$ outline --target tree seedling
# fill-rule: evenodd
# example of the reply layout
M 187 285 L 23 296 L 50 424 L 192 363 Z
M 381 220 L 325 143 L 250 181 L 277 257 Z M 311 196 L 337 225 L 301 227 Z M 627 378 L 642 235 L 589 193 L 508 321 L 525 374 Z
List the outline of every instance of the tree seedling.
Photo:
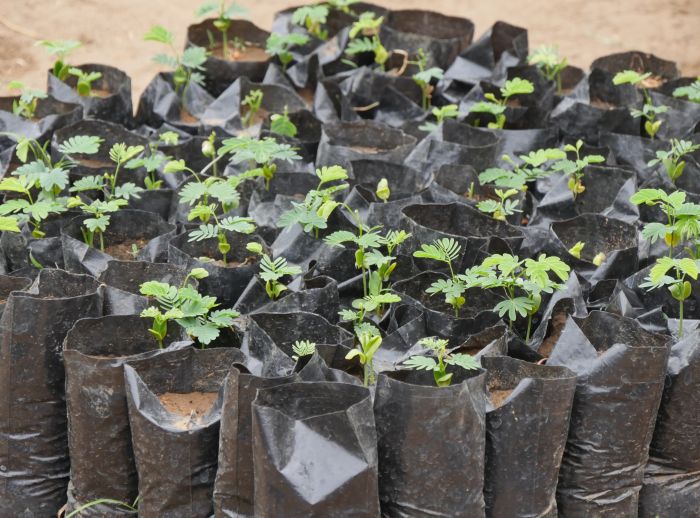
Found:
M 499 187 L 526 190 L 527 184 L 535 181 L 540 178 L 544 178 L 552 174 L 552 163 L 566 158 L 566 154 L 563 150 L 556 148 L 549 148 L 532 151 L 526 155 L 519 155 L 520 164 L 507 155 L 503 155 L 502 159 L 511 165 L 512 169 L 507 169 L 496 167 L 487 169 L 478 175 L 481 184 L 487 184 L 491 183 Z
M 694 81 L 689 85 L 675 88 L 673 92 L 673 97 L 678 98 L 685 98 L 689 101 L 697 103 L 700 103 L 700 76 L 698 79 Z
M 72 40 L 40 40 L 35 44 L 42 47 L 51 55 L 56 56 L 56 60 L 53 65 L 52 70 L 53 75 L 63 82 L 68 77 L 71 66 L 66 61 L 67 56 L 82 45 L 81 42 Z
M 246 176 L 251 177 L 259 176 L 265 180 L 265 188 L 269 191 L 270 183 L 277 169 L 276 161 L 284 161 L 291 163 L 302 158 L 291 145 L 282 143 L 271 137 L 260 139 L 244 136 L 224 140 L 218 151 L 218 156 L 230 155 L 230 163 L 237 164 L 247 162 L 250 167 L 246 172 Z
M 383 45 L 379 36 L 384 17 L 377 17 L 374 12 L 367 11 L 360 14 L 359 18 L 353 24 L 350 30 L 349 35 L 350 40 L 346 46 L 345 53 L 349 56 L 355 56 L 359 54 L 368 52 L 374 54 L 374 62 L 378 64 L 383 71 L 385 65 L 391 54 Z
M 452 238 L 442 238 L 436 240 L 431 244 L 422 244 L 421 249 L 413 253 L 413 257 L 432 260 L 444 263 L 448 265 L 450 273 L 450 279 L 440 279 L 434 282 L 426 291 L 430 296 L 440 293 L 444 295 L 446 303 L 450 305 L 454 310 L 455 316 L 459 316 L 459 311 L 466 301 L 464 294 L 467 288 L 464 276 L 455 274 L 453 266 L 453 262 L 459 258 L 461 251 L 461 246 Z
M 226 232 L 232 232 L 244 234 L 250 234 L 255 231 L 256 227 L 253 222 L 252 218 L 233 216 L 222 218 L 217 217 L 212 211 L 209 216 L 214 222 L 204 223 L 199 225 L 198 229 L 190 231 L 188 241 L 190 242 L 216 238 L 218 243 L 218 250 L 222 256 L 222 262 L 227 266 L 227 255 L 231 249 Z M 191 186 L 197 184 L 187 184 Z
M 446 371 L 448 366 L 452 366 L 459 367 L 466 370 L 475 370 L 479 369 L 479 364 L 471 355 L 460 353 L 448 353 L 447 348 L 449 341 L 435 337 L 428 337 L 420 340 L 419 344 L 434 352 L 435 358 L 429 356 L 415 355 L 403 362 L 403 366 L 408 369 L 417 370 L 425 370 L 432 371 L 434 376 L 435 382 L 438 387 L 445 387 L 450 386 L 454 373 Z
M 92 95 L 92 83 L 103 77 L 101 72 L 87 72 L 75 67 L 71 67 L 69 70 L 69 74 L 77 77 L 76 90 L 79 95 L 84 97 L 88 97 Z
M 663 121 L 657 118 L 658 115 L 667 112 L 668 107 L 663 105 L 655 106 L 648 91 L 644 86 L 644 81 L 653 75 L 649 72 L 641 73 L 631 70 L 625 70 L 616 74 L 613 79 L 613 84 L 618 85 L 629 84 L 639 88 L 642 93 L 644 101 L 642 110 L 632 109 L 629 113 L 635 118 L 641 118 L 645 119 L 644 128 L 646 132 L 652 140 L 658 132 Z
M 419 48 L 417 60 L 408 63 L 418 66 L 419 71 L 413 75 L 413 80 L 421 90 L 422 98 L 422 107 L 425 111 L 429 109 L 434 89 L 433 82 L 437 82 L 444 77 L 444 71 L 438 67 L 433 67 L 427 68 L 427 57 L 423 49 Z
M 294 361 L 299 362 L 301 358 L 313 355 L 316 351 L 316 344 L 310 341 L 302 340 L 300 341 L 298 340 L 293 343 L 292 348 L 293 353 L 292 358 Z
M 474 284 L 485 289 L 501 289 L 507 298 L 499 303 L 493 309 L 501 318 L 507 315 L 510 329 L 519 316 L 527 319 L 527 332 L 525 340 L 529 342 L 531 331 L 532 317 L 539 310 L 542 300 L 541 293 L 550 293 L 563 287 L 549 277 L 551 273 L 562 282 L 567 282 L 569 275 L 570 267 L 558 257 L 542 254 L 535 260 L 530 258 L 522 260 L 518 257 L 510 254 L 495 254 L 486 258 L 481 265 L 473 270 L 475 277 Z
M 581 254 L 585 246 L 585 242 L 579 241 L 567 251 L 569 254 L 578 259 L 581 259 Z
M 286 105 L 282 114 L 273 114 L 270 118 L 271 122 L 270 127 L 270 131 L 275 134 L 290 138 L 294 138 L 297 134 L 298 130 L 294 123 L 290 120 L 287 107 Z
M 373 357 L 382 345 L 382 337 L 378 334 L 364 331 L 357 336 L 359 344 L 357 348 L 353 348 L 346 356 L 345 359 L 350 360 L 357 357 L 363 367 L 363 383 L 366 388 L 373 381 L 374 375 L 372 365 Z
M 266 42 L 266 51 L 269 55 L 277 58 L 281 64 L 285 72 L 294 58 L 290 51 L 291 47 L 306 45 L 310 40 L 308 36 L 304 34 L 294 33 L 284 34 L 272 33 L 268 38 Z
M 215 14 L 216 18 L 213 22 L 214 27 L 221 32 L 222 44 L 222 55 L 224 59 L 228 59 L 228 31 L 235 15 L 244 15 L 248 12 L 246 8 L 238 4 L 234 1 L 226 4 L 225 0 L 220 1 L 215 1 L 207 2 L 201 5 L 196 12 L 197 17 L 206 16 L 210 14 Z
M 181 107 L 185 107 L 185 99 L 187 91 L 192 83 L 203 85 L 205 77 L 202 72 L 207 58 L 206 49 L 197 46 L 189 47 L 179 54 L 174 45 L 174 37 L 173 33 L 161 26 L 155 25 L 144 35 L 144 40 L 157 42 L 167 46 L 172 54 L 157 54 L 152 60 L 157 63 L 174 69 L 172 75 L 176 93 L 180 96 Z
M 431 112 L 437 121 L 433 122 L 426 122 L 419 127 L 420 130 L 427 132 L 431 132 L 438 128 L 446 119 L 456 119 L 459 115 L 459 107 L 455 104 L 450 104 L 439 107 L 434 107 Z
M 291 19 L 292 23 L 306 28 L 307 32 L 311 35 L 321 40 L 326 40 L 329 32 L 322 27 L 326 24 L 329 13 L 329 8 L 327 5 L 319 4 L 316 5 L 303 6 L 296 9 L 293 13 Z
M 700 145 L 684 140 L 670 139 L 671 148 L 668 150 L 662 150 L 656 151 L 656 158 L 651 160 L 646 164 L 649 166 L 654 166 L 661 163 L 666 171 L 671 182 L 675 184 L 676 180 L 681 176 L 684 170 L 686 163 L 682 158 L 700 149 Z
M 343 12 L 347 14 L 354 14 L 352 10 L 351 11 L 351 6 L 361 2 L 361 0 L 327 0 L 327 4 L 332 8 L 339 11 Z
M 34 118 L 38 102 L 40 99 L 44 99 L 48 97 L 45 92 L 27 87 L 25 84 L 19 81 L 12 81 L 6 86 L 10 90 L 19 91 L 19 98 L 12 101 L 12 113 L 17 116 L 30 120 Z
M 263 95 L 262 91 L 258 89 L 254 89 L 247 94 L 241 102 L 241 106 L 245 106 L 248 108 L 245 115 L 243 116 L 242 121 L 243 126 L 247 128 L 253 124 L 256 116 L 260 110 L 263 99 Z
M 655 289 L 666 287 L 669 291 L 674 299 L 679 302 L 679 320 L 678 335 L 680 338 L 683 334 L 684 301 L 690 297 L 692 293 L 692 285 L 688 279 L 697 280 L 698 276 L 698 267 L 697 260 L 689 258 L 673 258 L 664 256 L 657 260 L 645 282 L 639 285 L 640 288 L 645 288 L 649 291 Z
M 285 277 L 301 274 L 302 271 L 300 267 L 288 264 L 287 260 L 283 256 L 273 260 L 270 256 L 264 253 L 261 243 L 251 242 L 246 245 L 247 250 L 256 254 L 261 257 L 259 277 L 265 282 L 265 289 L 268 296 L 273 301 L 277 299 L 282 293 L 289 288 L 279 280 Z
M 494 200 L 490 199 L 481 201 L 476 205 L 478 210 L 487 214 L 489 214 L 495 219 L 501 221 L 506 221 L 506 218 L 518 212 L 523 212 L 515 208 L 519 205 L 519 200 L 511 200 L 510 197 L 517 195 L 519 191 L 515 189 L 509 189 L 505 191 L 500 189 L 495 189 L 494 192 L 498 198 L 498 200 Z
M 213 310 L 219 305 L 215 297 L 202 295 L 189 283 L 190 279 L 200 280 L 209 276 L 208 272 L 202 268 L 193 268 L 179 287 L 156 281 L 148 281 L 140 285 L 140 293 L 145 296 L 154 298 L 159 306 L 150 306 L 141 312 L 140 317 L 153 319 L 152 327 L 148 330 L 155 338 L 161 349 L 167 333 L 169 321 L 174 321 L 184 329 L 187 335 L 197 340 L 204 347 L 219 337 L 221 329 L 232 326 L 236 318 L 240 316 L 238 312 L 232 309 Z
M 385 203 L 390 199 L 391 192 L 387 178 L 382 178 L 378 183 L 375 190 L 375 194 L 377 198 L 381 200 Z
M 503 129 L 505 125 L 506 121 L 505 111 L 510 98 L 516 95 L 530 94 L 534 92 L 534 86 L 530 81 L 517 77 L 505 82 L 504 86 L 500 87 L 500 99 L 496 97 L 494 93 L 485 93 L 484 97 L 487 101 L 480 101 L 471 106 L 469 113 L 484 113 L 492 115 L 496 121 L 488 123 L 488 128 L 497 129 Z M 479 126 L 479 120 L 475 124 Z
M 179 138 L 177 133 L 169 131 L 159 135 L 157 141 L 151 141 L 148 146 L 148 154 L 131 159 L 123 166 L 127 169 L 137 169 L 142 167 L 147 171 L 147 176 L 144 180 L 144 185 L 147 190 L 156 190 L 161 188 L 163 184 L 163 180 L 157 179 L 157 172 L 172 158 L 157 150 L 160 143 L 168 145 L 177 145 Z
M 591 164 L 602 163 L 606 160 L 602 155 L 588 155 L 582 158 L 579 153 L 583 145 L 583 141 L 579 139 L 575 145 L 566 144 L 563 151 L 575 153 L 575 160 L 571 160 L 565 157 L 558 160 L 552 165 L 552 170 L 562 172 L 569 177 L 567 185 L 575 200 L 577 196 L 585 191 L 585 187 L 583 183 L 584 175 L 584 169 Z
M 542 45 L 534 50 L 528 58 L 528 64 L 537 66 L 547 79 L 556 83 L 557 93 L 561 95 L 562 91 L 561 72 L 566 68 L 568 63 L 566 58 L 560 57 L 557 46 Z

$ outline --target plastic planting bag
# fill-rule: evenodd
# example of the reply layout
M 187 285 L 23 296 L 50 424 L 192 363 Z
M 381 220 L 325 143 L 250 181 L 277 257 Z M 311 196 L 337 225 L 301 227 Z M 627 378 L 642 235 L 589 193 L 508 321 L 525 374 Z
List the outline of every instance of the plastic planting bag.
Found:
M 341 383 L 309 382 L 289 384 L 259 391 L 253 405 L 253 461 L 255 476 L 255 516 L 296 518 L 340 516 L 365 517 L 379 517 L 377 457 L 377 441 L 370 392 L 367 388 Z
M 101 316 L 102 310 L 102 298 L 98 288 L 99 284 L 93 277 L 71 274 L 61 270 L 43 269 L 28 291 L 15 291 L 9 295 L 0 325 L 0 516 L 53 516 L 65 502 L 69 471 L 69 461 L 62 353 L 62 342 L 74 323 L 80 318 Z
M 650 444 L 664 383 L 669 337 L 645 331 L 636 321 L 610 313 L 595 311 L 585 318 L 569 318 L 548 360 L 548 365 L 566 366 L 578 375 L 567 443 L 561 466 L 557 491 L 557 503 L 562 516 L 606 517 L 611 516 L 636 516 L 639 496 Z

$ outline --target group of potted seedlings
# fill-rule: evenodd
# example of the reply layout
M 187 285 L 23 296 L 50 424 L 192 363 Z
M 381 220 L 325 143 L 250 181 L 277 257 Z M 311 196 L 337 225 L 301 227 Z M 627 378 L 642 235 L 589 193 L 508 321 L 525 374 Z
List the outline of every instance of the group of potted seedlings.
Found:
M 526 30 L 500 21 L 474 41 L 472 21 L 421 10 L 390 10 L 355 0 L 332 0 L 279 12 L 269 33 L 246 20 L 237 3 L 209 2 L 196 13 L 208 19 L 189 27 L 183 52 L 168 29 L 155 25 L 144 37 L 162 50 L 154 60 L 165 67 L 143 91 L 134 116 L 130 78 L 114 66 L 71 62 L 75 41 L 39 41 L 55 58 L 45 93 L 12 81 L 13 96 L 0 98 L 0 300 L 0 508 L 2 516 L 199 516 L 699 517 L 700 513 L 700 285 L 700 79 L 681 76 L 674 63 L 638 51 L 600 57 L 585 71 L 568 64 L 554 46 L 529 49 Z

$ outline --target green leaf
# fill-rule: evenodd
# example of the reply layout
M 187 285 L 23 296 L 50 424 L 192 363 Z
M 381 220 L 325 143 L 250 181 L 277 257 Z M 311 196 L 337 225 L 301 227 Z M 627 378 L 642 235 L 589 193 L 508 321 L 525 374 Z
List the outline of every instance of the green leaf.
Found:
M 116 187 L 114 192 L 114 196 L 121 199 L 128 200 L 133 198 L 140 199 L 139 193 L 143 192 L 144 189 L 135 185 L 133 182 L 126 182 Z
M 189 236 L 188 242 L 197 241 L 201 241 L 207 239 L 216 238 L 218 235 L 218 228 L 211 224 L 202 224 L 196 230 L 190 231 Z
M 494 311 L 501 317 L 507 314 L 510 321 L 513 322 L 517 319 L 517 314 L 522 317 L 526 317 L 532 307 L 533 302 L 525 297 L 517 297 L 513 299 L 508 299 L 501 302 L 494 307 Z
M 118 164 L 121 164 L 136 156 L 144 150 L 144 146 L 139 145 L 137 146 L 128 146 L 123 143 L 115 143 L 112 147 L 109 152 L 109 156 L 112 161 Z
M 303 357 L 312 355 L 316 350 L 316 344 L 310 341 L 303 340 L 301 341 L 295 341 L 292 346 L 292 349 L 294 353 L 293 359 L 298 360 Z
M 421 356 L 415 355 L 417 356 L 412 356 L 401 364 L 406 368 L 414 370 L 434 370 L 438 365 L 435 359 L 429 357 Z
M 105 141 L 101 137 L 93 136 L 77 135 L 70 138 L 60 144 L 58 148 L 59 152 L 65 155 L 71 155 L 78 154 L 89 155 L 97 153 L 99 150 L 100 144 Z
M 103 215 L 96 218 L 89 218 L 84 220 L 83 224 L 89 231 L 94 232 L 98 231 L 105 232 L 110 220 L 110 216 L 106 215 Z
M 203 69 L 203 65 L 207 59 L 207 52 L 205 48 L 197 46 L 187 47 L 183 53 L 181 60 L 183 65 L 188 68 L 199 70 Z
M 16 232 L 20 232 L 20 228 L 19 228 L 17 219 L 13 217 L 9 216 L 0 216 L 0 231 Z
M 441 238 L 428 245 L 422 243 L 421 250 L 413 252 L 414 257 L 434 260 L 448 263 L 457 259 L 461 251 L 461 246 L 457 241 L 452 238 Z
M 158 25 L 153 25 L 149 30 L 144 36 L 143 39 L 146 41 L 153 41 L 169 45 L 172 45 L 174 42 L 174 35 L 168 30 L 163 27 Z
M 525 263 L 526 275 L 541 287 L 547 286 L 550 280 L 548 274 L 551 270 L 560 280 L 565 282 L 569 277 L 570 267 L 558 257 L 554 256 L 546 256 L 546 254 L 541 254 L 536 261 L 531 259 L 526 259 Z
M 319 179 L 321 184 L 327 183 L 340 180 L 348 180 L 348 174 L 346 169 L 337 165 L 332 166 L 325 166 L 319 169 L 316 169 L 316 175 Z
M 445 361 L 446 364 L 458 366 L 466 370 L 475 370 L 481 368 L 478 362 L 472 355 L 459 353 L 450 355 Z
M 148 281 L 141 284 L 139 289 L 141 294 L 147 296 L 158 298 L 165 298 L 174 299 L 177 295 L 177 288 L 166 283 L 155 281 Z
M 181 202 L 192 205 L 199 201 L 204 196 L 208 194 L 209 190 L 206 184 L 198 182 L 188 182 L 181 188 L 179 197 Z
M 255 231 L 256 227 L 252 218 L 240 217 L 228 217 L 220 220 L 219 225 L 220 228 L 233 232 L 249 234 Z
M 506 81 L 504 85 L 500 90 L 502 97 L 507 98 L 513 95 L 524 94 L 529 94 L 534 92 L 534 85 L 530 81 L 517 77 L 513 78 L 513 79 Z
M 677 267 L 681 272 L 695 280 L 697 279 L 698 275 L 698 267 L 696 261 L 692 259 L 688 258 L 684 258 L 677 261 Z
M 209 323 L 204 324 L 198 323 L 191 326 L 187 326 L 186 330 L 189 335 L 196 339 L 202 344 L 207 345 L 218 338 L 220 333 L 219 328 Z
M 660 239 L 665 239 L 666 235 L 672 232 L 672 228 L 670 228 L 666 225 L 662 223 L 657 222 L 653 222 L 645 225 L 641 232 L 643 237 L 647 240 L 653 243 Z
M 208 271 L 206 269 L 202 268 L 194 268 L 190 271 L 189 276 L 195 279 L 200 280 L 208 277 L 209 275 Z
M 270 116 L 271 122 L 270 131 L 273 133 L 292 138 L 297 135 L 297 128 L 286 115 L 274 114 Z
M 55 189 L 61 191 L 67 187 L 69 179 L 68 172 L 59 168 L 54 168 L 49 171 L 40 177 L 39 182 L 42 189 L 51 192 Z
M 693 102 L 700 103 L 700 78 L 689 85 L 675 88 L 673 92 L 673 96 L 677 98 L 682 98 L 684 97 Z
M 638 72 L 631 70 L 626 70 L 617 73 L 613 78 L 613 84 L 615 85 L 630 84 L 635 85 L 646 79 L 651 76 L 651 73 L 649 72 L 641 74 Z

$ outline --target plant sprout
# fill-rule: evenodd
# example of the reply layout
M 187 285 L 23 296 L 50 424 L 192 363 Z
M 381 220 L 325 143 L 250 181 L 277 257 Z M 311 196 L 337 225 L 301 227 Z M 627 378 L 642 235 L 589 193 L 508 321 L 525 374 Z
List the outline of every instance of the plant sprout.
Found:
M 203 85 L 205 78 L 201 71 L 205 70 L 203 66 L 207 58 L 207 53 L 205 49 L 197 46 L 189 47 L 179 54 L 174 45 L 174 37 L 173 33 L 161 26 L 155 25 L 144 35 L 144 40 L 157 42 L 167 46 L 172 54 L 157 54 L 153 59 L 156 63 L 167 66 L 173 69 L 173 80 L 176 92 L 180 96 L 181 106 L 185 106 L 185 98 L 187 91 L 192 83 Z
M 297 362 L 304 357 L 313 355 L 316 351 L 316 344 L 310 341 L 302 340 L 300 341 L 298 340 L 293 343 L 292 348 L 293 353 L 292 359 Z
M 512 158 L 507 155 L 503 155 L 502 159 L 506 162 L 511 165 L 512 169 L 507 169 L 496 167 L 487 169 L 479 174 L 479 180 L 481 184 L 486 184 L 491 183 L 503 188 L 512 188 L 520 190 L 527 190 L 527 184 L 548 176 L 552 173 L 551 166 L 555 161 L 561 160 L 566 158 L 566 154 L 563 150 L 556 148 L 549 148 L 545 149 L 539 149 L 518 157 L 521 163 L 517 164 Z
M 413 79 L 420 89 L 422 96 L 422 107 L 425 111 L 429 109 L 434 89 L 432 83 L 441 79 L 444 77 L 444 71 L 438 67 L 427 68 L 427 57 L 423 49 L 419 47 L 417 61 L 409 61 L 409 64 L 413 64 L 417 66 L 419 71 L 413 75 Z
M 560 171 L 570 177 L 567 184 L 575 200 L 577 196 L 585 191 L 585 187 L 583 183 L 584 175 L 584 169 L 591 164 L 602 163 L 606 160 L 602 155 L 587 155 L 581 159 L 580 152 L 583 145 L 583 141 L 579 139 L 575 145 L 566 144 L 563 151 L 575 153 L 576 159 L 572 161 L 565 157 L 554 163 L 552 170 L 556 171 Z
M 294 138 L 297 134 L 298 130 L 294 123 L 289 119 L 288 108 L 286 105 L 282 114 L 273 114 L 270 118 L 271 122 L 270 129 L 272 133 L 290 138 Z
M 273 57 L 277 57 L 282 65 L 283 71 L 286 71 L 289 65 L 294 59 L 290 51 L 291 47 L 306 45 L 310 40 L 308 36 L 304 34 L 294 33 L 284 34 L 272 33 L 268 38 L 266 42 L 266 52 Z
M 339 11 L 343 12 L 347 14 L 354 14 L 351 9 L 351 6 L 361 2 L 361 0 L 327 0 L 327 4 L 332 8 Z
M 199 341 L 203 348 L 218 337 L 221 329 L 232 326 L 236 318 L 241 315 L 233 309 L 214 310 L 218 305 L 216 298 L 211 296 L 204 296 L 188 283 L 190 279 L 200 280 L 209 276 L 208 272 L 202 268 L 193 268 L 179 287 L 156 281 L 148 281 L 140 285 L 140 293 L 157 301 L 158 306 L 150 306 L 141 312 L 140 317 L 153 319 L 152 327 L 148 330 L 155 338 L 161 349 L 167 333 L 169 321 L 174 321 L 182 327 L 189 336 Z
M 579 241 L 577 243 L 568 250 L 568 253 L 577 259 L 581 259 L 581 254 L 585 246 L 585 242 Z
M 53 65 L 52 70 L 53 75 L 63 82 L 69 76 L 70 65 L 66 61 L 67 56 L 82 45 L 81 42 L 72 40 L 40 40 L 35 44 L 42 47 L 51 55 L 56 56 L 56 60 Z
M 447 348 L 449 341 L 435 337 L 428 337 L 420 340 L 418 344 L 422 345 L 433 352 L 436 358 L 427 356 L 417 355 L 412 356 L 407 360 L 403 362 L 403 366 L 408 369 L 417 370 L 427 370 L 433 372 L 435 382 L 438 387 L 446 387 L 451 384 L 454 372 L 447 373 L 447 366 L 455 366 L 467 370 L 474 370 L 479 369 L 479 363 L 473 357 L 468 354 L 458 353 L 448 353 Z
M 374 356 L 381 346 L 382 342 L 382 336 L 368 332 L 362 332 L 357 336 L 359 344 L 358 348 L 353 348 L 345 357 L 348 361 L 356 357 L 358 358 L 363 367 L 363 383 L 366 388 L 373 380 L 373 375 L 372 362 Z
M 293 24 L 305 27 L 308 33 L 321 40 L 326 40 L 328 37 L 328 31 L 322 28 L 326 24 L 329 13 L 329 9 L 328 5 L 318 4 L 299 7 L 293 12 L 291 20 Z
M 667 112 L 668 107 L 663 105 L 655 106 L 651 97 L 648 91 L 644 86 L 644 81 L 651 77 L 651 72 L 641 73 L 631 70 L 625 70 L 616 74 L 613 79 L 613 84 L 618 85 L 629 84 L 640 88 L 643 96 L 644 102 L 642 110 L 632 109 L 629 113 L 635 118 L 645 118 L 644 129 L 652 140 L 658 132 L 663 121 L 656 118 L 659 114 Z
M 102 77 L 102 72 L 87 72 L 75 67 L 71 67 L 69 70 L 69 74 L 74 76 L 77 78 L 76 91 L 80 96 L 87 97 L 92 95 L 92 83 Z
M 291 145 L 282 143 L 271 137 L 260 139 L 244 136 L 241 136 L 223 140 L 222 145 L 218 151 L 219 157 L 230 154 L 230 162 L 234 164 L 248 163 L 250 167 L 246 173 L 250 177 L 259 176 L 264 179 L 266 187 L 269 191 L 270 183 L 277 169 L 276 161 L 285 161 L 289 163 L 302 159 Z
M 561 94 L 562 90 L 561 76 L 561 72 L 566 68 L 568 63 L 566 58 L 560 57 L 558 49 L 556 46 L 543 45 L 534 50 L 528 58 L 528 63 L 538 67 L 547 79 L 556 83 L 557 93 Z
M 461 251 L 461 246 L 452 238 L 443 238 L 435 240 L 432 244 L 422 244 L 421 249 L 413 253 L 413 257 L 432 260 L 447 264 L 450 271 L 450 279 L 440 279 L 434 282 L 426 291 L 430 296 L 440 293 L 444 295 L 446 303 L 450 305 L 454 310 L 455 316 L 459 316 L 459 311 L 466 301 L 464 294 L 467 288 L 466 279 L 462 276 L 455 274 L 453 266 L 453 262 L 459 258 Z
M 673 97 L 678 98 L 685 98 L 689 101 L 697 103 L 700 103 L 700 77 L 699 77 L 689 85 L 675 88 L 673 92 Z
M 161 143 L 168 145 L 176 145 L 179 139 L 178 134 L 169 130 L 159 135 L 157 141 L 150 142 L 148 146 L 149 155 L 142 155 L 136 158 L 132 158 L 123 166 L 127 169 L 137 169 L 142 167 L 147 171 L 147 176 L 144 180 L 144 184 L 147 190 L 154 190 L 162 188 L 163 180 L 157 179 L 156 173 L 172 158 L 158 151 L 158 144 Z
M 10 90 L 17 90 L 20 94 L 18 99 L 13 100 L 12 107 L 12 113 L 17 116 L 30 120 L 34 118 L 38 102 L 40 99 L 44 99 L 48 97 L 46 93 L 40 90 L 30 88 L 20 81 L 12 81 L 6 86 Z
M 419 127 L 420 130 L 427 132 L 431 132 L 438 128 L 446 119 L 456 119 L 459 115 L 459 107 L 455 104 L 449 104 L 441 107 L 434 107 L 431 112 L 437 121 L 433 122 L 426 122 Z
M 215 1 L 207 2 L 201 5 L 196 12 L 196 16 L 205 16 L 211 14 L 216 14 L 216 18 L 213 22 L 214 27 L 221 32 L 222 44 L 222 55 L 226 60 L 228 57 L 228 31 L 231 25 L 233 16 L 238 15 L 243 15 L 247 13 L 247 9 L 234 1 L 226 5 L 225 0 Z
M 391 195 L 391 192 L 387 178 L 382 178 L 378 183 L 375 192 L 376 197 L 386 203 Z
M 385 64 L 391 54 L 383 45 L 379 37 L 380 29 L 384 19 L 383 17 L 377 17 L 375 13 L 370 11 L 362 13 L 352 26 L 349 33 L 350 40 L 344 52 L 351 57 L 362 53 L 369 52 L 373 53 L 375 62 L 384 70 Z
M 248 109 L 242 120 L 243 127 L 250 127 L 253 123 L 256 116 L 260 110 L 263 99 L 263 95 L 262 91 L 258 89 L 254 89 L 247 94 L 241 102 L 241 106 L 246 106 Z
M 484 97 L 487 101 L 480 101 L 471 106 L 469 113 L 486 113 L 491 115 L 495 118 L 495 122 L 488 123 L 488 127 L 494 129 L 503 129 L 506 122 L 505 111 L 510 98 L 516 95 L 530 94 L 534 92 L 534 86 L 530 81 L 516 77 L 506 81 L 503 87 L 500 87 L 500 94 L 501 98 L 499 99 L 492 93 L 485 93 Z
M 263 252 L 263 248 L 260 243 L 252 242 L 247 245 L 247 250 L 261 256 L 260 269 L 260 277 L 265 283 L 265 289 L 268 296 L 271 300 L 276 300 L 282 293 L 288 289 L 280 280 L 284 277 L 301 274 L 302 271 L 300 267 L 288 264 L 287 260 L 283 256 L 273 260 L 270 256 Z
M 490 199 L 481 201 L 477 204 L 477 209 L 487 214 L 491 214 L 494 219 L 501 221 L 506 221 L 506 218 L 518 212 L 522 212 L 516 208 L 520 201 L 508 199 L 513 196 L 517 195 L 519 191 L 515 189 L 509 189 L 505 191 L 500 189 L 495 189 L 494 192 L 498 198 L 498 200 L 494 200 Z
M 656 151 L 656 158 L 647 163 L 648 166 L 654 166 L 661 163 L 666 171 L 671 182 L 675 184 L 676 180 L 681 176 L 684 170 L 686 163 L 682 158 L 700 149 L 700 145 L 684 140 L 670 139 L 671 148 L 668 150 L 662 150 Z

